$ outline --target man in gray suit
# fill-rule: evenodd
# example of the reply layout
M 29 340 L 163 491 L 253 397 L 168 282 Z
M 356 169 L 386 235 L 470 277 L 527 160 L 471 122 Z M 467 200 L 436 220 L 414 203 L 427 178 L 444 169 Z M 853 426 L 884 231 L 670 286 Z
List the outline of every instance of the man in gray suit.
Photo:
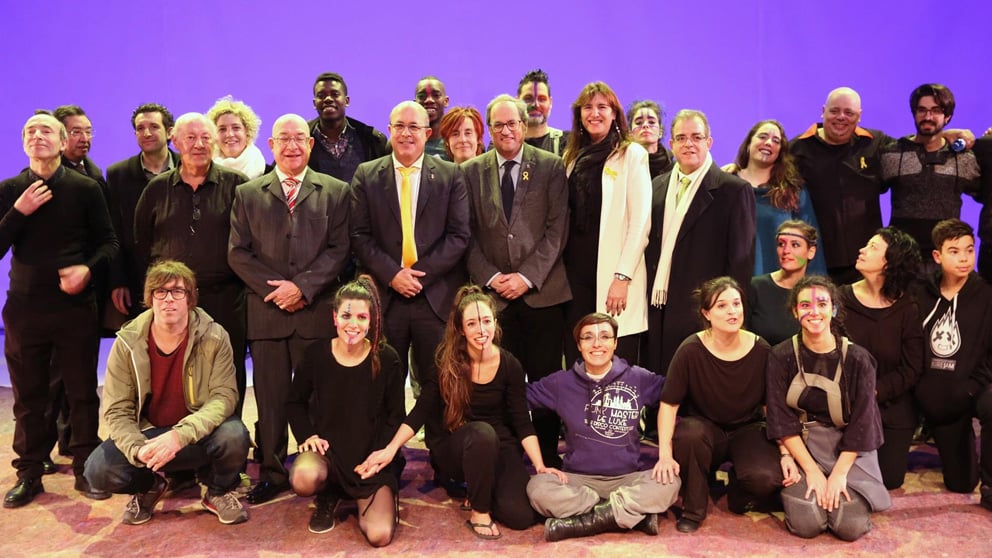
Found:
M 499 318 L 503 332 L 503 346 L 519 359 L 532 383 L 562 368 L 563 303 L 572 298 L 561 257 L 566 235 L 568 204 L 567 181 L 561 158 L 524 143 L 527 127 L 527 108 L 525 103 L 508 95 L 499 95 L 488 104 L 486 116 L 494 149 L 463 164 L 470 205 L 471 240 L 468 255 L 468 268 L 472 281 L 491 289 L 500 311 Z M 545 465 L 559 468 L 561 461 L 556 449 L 561 422 L 554 413 L 545 411 L 533 415 Z
M 292 113 L 276 119 L 268 144 L 274 154 L 275 168 L 270 172 L 246 183 L 237 189 L 231 216 L 229 264 L 247 285 L 248 338 L 254 366 L 254 382 L 259 421 L 260 446 L 264 449 L 259 482 L 247 496 L 254 505 L 267 501 L 289 488 L 287 471 L 284 466 L 288 441 L 286 403 L 293 372 L 306 347 L 316 339 L 332 337 L 332 303 L 338 276 L 346 264 L 349 252 L 347 183 L 308 168 L 309 156 L 314 143 L 305 119 Z

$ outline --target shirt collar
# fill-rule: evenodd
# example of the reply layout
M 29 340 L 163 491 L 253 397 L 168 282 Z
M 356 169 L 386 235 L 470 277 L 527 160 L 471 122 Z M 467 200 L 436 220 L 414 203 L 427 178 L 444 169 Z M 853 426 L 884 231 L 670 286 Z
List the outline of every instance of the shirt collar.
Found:
M 421 169 L 423 165 L 425 155 L 423 152 L 418 159 L 410 166 L 410 168 Z M 394 153 L 391 156 L 393 164 L 394 169 L 396 169 L 404 166 L 399 162 Z
M 304 170 L 298 174 L 293 176 L 292 177 L 302 184 L 309 168 L 310 167 L 304 167 Z M 275 171 L 279 180 L 281 185 L 289 176 L 282 171 L 276 166 Z

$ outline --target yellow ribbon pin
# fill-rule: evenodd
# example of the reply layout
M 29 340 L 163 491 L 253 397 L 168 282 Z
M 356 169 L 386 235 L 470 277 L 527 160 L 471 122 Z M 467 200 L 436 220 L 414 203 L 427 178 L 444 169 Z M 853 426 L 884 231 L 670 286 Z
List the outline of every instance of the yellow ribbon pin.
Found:
M 862 156 L 860 159 L 860 168 L 863 169 L 867 168 L 867 165 L 864 157 Z
M 529 180 L 529 173 L 528 171 L 524 171 L 522 174 L 522 180 L 525 181 Z
M 617 172 L 614 170 L 608 167 L 604 167 L 604 173 L 613 178 L 617 178 Z

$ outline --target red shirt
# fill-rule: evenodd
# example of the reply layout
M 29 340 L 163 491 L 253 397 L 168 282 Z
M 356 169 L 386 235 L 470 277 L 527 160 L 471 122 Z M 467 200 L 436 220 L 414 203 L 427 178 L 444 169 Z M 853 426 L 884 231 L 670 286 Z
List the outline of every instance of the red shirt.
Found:
M 183 362 L 188 342 L 188 334 L 170 355 L 164 353 L 157 347 L 150 327 L 149 331 L 148 348 L 151 371 L 151 393 L 146 409 L 146 415 L 149 421 L 157 427 L 170 427 L 176 424 L 183 418 L 189 414 L 184 395 L 183 376 Z

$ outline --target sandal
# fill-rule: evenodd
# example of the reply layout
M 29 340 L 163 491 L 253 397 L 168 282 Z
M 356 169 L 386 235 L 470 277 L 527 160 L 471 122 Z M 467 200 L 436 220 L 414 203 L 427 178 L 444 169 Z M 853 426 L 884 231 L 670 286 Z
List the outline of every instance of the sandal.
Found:
M 463 511 L 472 511 L 472 507 L 470 502 L 468 498 L 464 499 L 460 505 L 460 510 Z
M 495 521 L 491 520 L 488 524 L 478 523 L 474 523 L 470 520 L 466 520 L 465 525 L 477 538 L 484 540 L 495 540 L 501 538 L 502 534 L 500 533 L 493 534 L 495 531 Z M 485 534 L 478 531 L 479 528 L 488 529 L 490 534 Z

